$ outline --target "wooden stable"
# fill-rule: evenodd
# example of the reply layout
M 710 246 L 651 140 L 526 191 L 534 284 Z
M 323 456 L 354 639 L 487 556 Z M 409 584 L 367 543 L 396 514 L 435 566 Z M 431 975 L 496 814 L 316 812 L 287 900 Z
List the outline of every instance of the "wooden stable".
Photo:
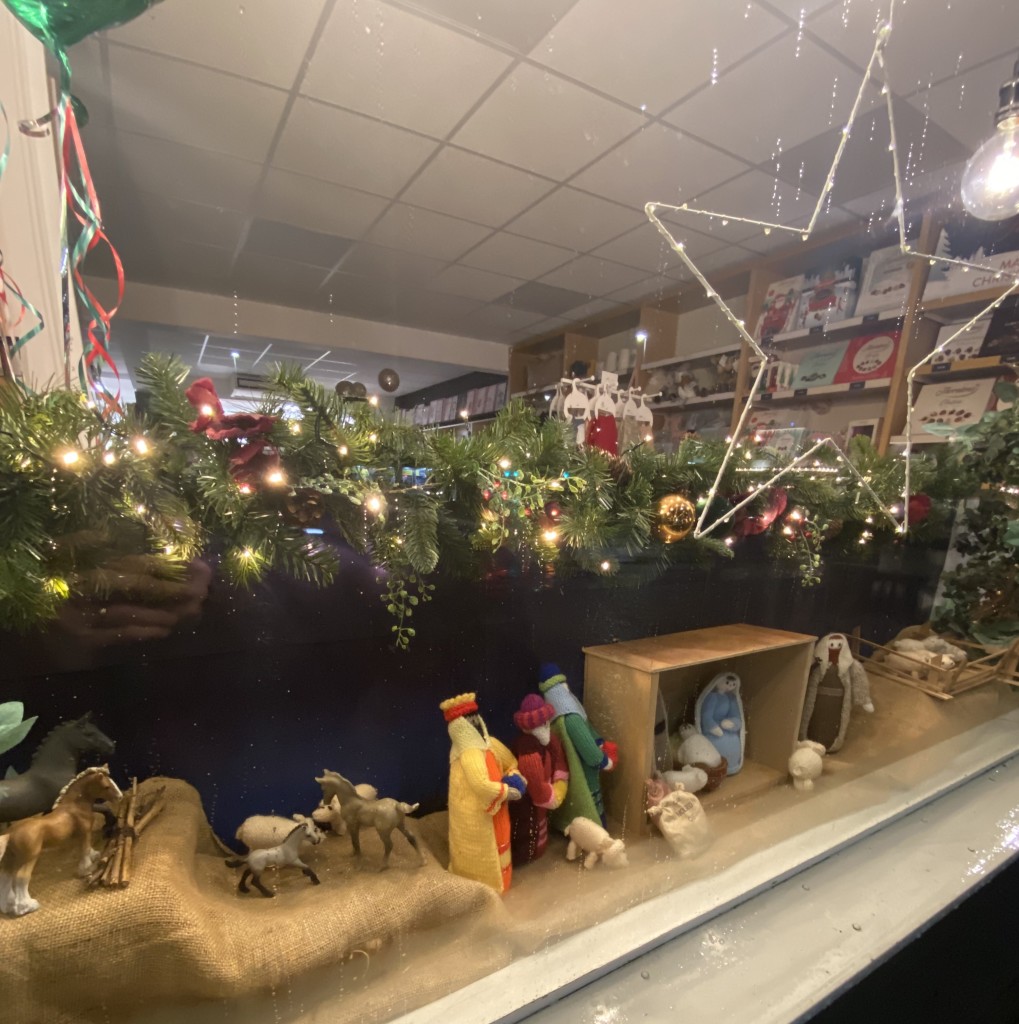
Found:
M 796 742 L 816 637 L 741 623 L 586 648 L 584 703 L 593 726 L 620 746 L 620 764 L 616 770 L 601 776 L 607 817 L 630 838 L 648 833 L 644 811 L 645 781 L 654 771 L 654 732 L 658 694 L 662 694 L 668 710 L 670 731 L 680 722 L 691 720 L 695 698 L 717 673 L 731 670 L 739 675 L 746 722 L 746 744 L 743 771 L 726 779 L 718 790 L 705 796 L 704 807 L 744 799 L 780 783 L 787 777 L 787 762 Z

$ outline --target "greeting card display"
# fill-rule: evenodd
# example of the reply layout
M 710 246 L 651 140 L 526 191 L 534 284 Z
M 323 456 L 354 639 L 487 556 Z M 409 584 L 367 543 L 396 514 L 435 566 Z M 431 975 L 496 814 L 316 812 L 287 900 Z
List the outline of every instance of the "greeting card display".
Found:
M 759 430 L 754 434 L 755 440 L 759 437 L 761 445 L 775 451 L 783 457 L 791 457 L 805 450 L 809 442 L 812 438 L 807 428 L 789 427 L 785 428 Z
M 980 351 L 980 356 L 997 356 L 1011 358 L 1019 356 L 1019 304 L 1016 297 L 1012 296 L 1004 301 L 993 314 Z
M 803 329 L 820 327 L 843 320 L 853 315 L 856 306 L 860 268 L 860 260 L 848 262 L 836 268 L 828 268 L 806 276 L 803 292 L 800 299 L 796 319 L 796 327 Z
M 844 360 L 849 342 L 844 341 L 827 344 L 806 353 L 798 365 L 792 385 L 794 389 L 819 387 L 835 383 L 836 376 Z
M 805 280 L 803 274 L 792 277 L 774 282 L 768 288 L 756 329 L 755 336 L 760 341 L 768 341 L 776 334 L 794 329 L 798 304 Z
M 985 378 L 980 380 L 941 382 L 928 384 L 921 387 L 914 406 L 913 419 L 913 435 L 930 433 L 928 427 L 938 424 L 959 429 L 979 421 L 990 406 L 993 398 L 994 378 Z
M 895 359 L 902 332 L 897 331 L 858 336 L 849 341 L 843 360 L 834 378 L 834 383 L 850 383 L 860 381 L 886 379 L 892 376 Z
M 912 268 L 916 260 L 903 254 L 897 245 L 873 251 L 867 260 L 866 269 L 855 311 L 856 315 L 893 310 L 905 304 L 908 296 Z

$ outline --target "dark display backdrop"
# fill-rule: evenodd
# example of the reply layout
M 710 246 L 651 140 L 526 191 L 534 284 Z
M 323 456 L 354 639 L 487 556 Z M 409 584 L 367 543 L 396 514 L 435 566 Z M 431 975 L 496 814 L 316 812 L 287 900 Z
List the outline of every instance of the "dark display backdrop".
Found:
M 475 690 L 490 731 L 509 742 L 514 732 L 511 716 L 525 693 L 536 689 L 539 662 L 556 660 L 579 692 L 583 676 L 583 646 L 740 621 L 818 635 L 861 627 L 863 637 L 884 642 L 905 625 L 926 620 L 944 552 L 903 548 L 862 563 L 828 562 L 821 586 L 804 590 L 790 567 L 757 558 L 749 540 L 736 560 L 674 568 L 652 583 L 631 590 L 584 578 L 549 587 L 512 577 L 473 584 L 440 583 L 433 600 L 415 613 L 416 638 L 406 654 L 391 648 L 391 619 L 379 599 L 373 567 L 346 551 L 338 582 L 326 590 L 277 578 L 250 594 L 214 581 L 201 618 L 165 640 L 112 648 L 87 658 L 56 630 L 44 638 L 0 636 L 0 700 L 20 699 L 39 720 L 25 744 L 0 759 L 23 771 L 36 744 L 56 722 L 90 711 L 119 747 L 110 764 L 117 779 L 163 774 L 184 778 L 198 788 L 217 833 L 228 839 L 248 814 L 309 812 L 321 795 L 313 777 L 326 767 L 376 785 L 382 794 L 422 804 L 422 814 L 445 805 L 449 744 L 438 702 L 466 690 Z

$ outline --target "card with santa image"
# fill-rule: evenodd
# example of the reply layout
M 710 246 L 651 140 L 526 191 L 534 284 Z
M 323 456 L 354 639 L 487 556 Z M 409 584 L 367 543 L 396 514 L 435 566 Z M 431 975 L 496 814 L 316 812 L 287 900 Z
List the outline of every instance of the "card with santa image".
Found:
M 760 341 L 768 341 L 776 334 L 793 329 L 800 297 L 804 284 L 804 274 L 776 281 L 768 287 L 756 328 L 755 337 Z
M 833 383 L 849 383 L 890 378 L 893 373 L 895 358 L 902 333 L 896 330 L 887 332 L 857 336 L 850 340 L 841 364 L 835 374 Z

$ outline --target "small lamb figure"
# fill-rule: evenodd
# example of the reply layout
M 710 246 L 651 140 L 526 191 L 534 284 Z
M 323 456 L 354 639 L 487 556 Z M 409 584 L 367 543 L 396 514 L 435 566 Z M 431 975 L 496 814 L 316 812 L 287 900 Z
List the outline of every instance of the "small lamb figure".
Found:
M 713 768 L 721 764 L 721 755 L 715 746 L 691 724 L 687 723 L 680 726 L 678 735 L 680 741 L 674 751 L 674 763 L 680 765 L 705 764 Z
M 252 815 L 240 825 L 235 834 L 235 838 L 244 844 L 248 850 L 268 849 L 279 845 L 293 831 L 295 821 L 305 821 L 304 817 L 296 815 L 291 819 L 274 815 Z M 304 844 L 321 842 L 321 833 L 319 839 L 310 838 L 303 840 Z M 315 832 L 320 832 L 316 827 Z
M 666 771 L 662 773 L 663 778 L 673 790 L 678 786 L 682 786 L 687 793 L 696 793 L 705 788 L 708 782 L 707 773 L 702 769 L 690 764 L 686 764 L 679 770 Z
M 823 745 L 809 740 L 803 740 L 798 743 L 796 748 L 789 759 L 788 768 L 795 788 L 799 791 L 811 791 L 814 787 L 814 780 L 822 774 L 825 749 Z
M 575 817 L 565 829 L 565 834 L 569 840 L 565 858 L 570 861 L 575 860 L 580 852 L 586 853 L 582 864 L 586 870 L 591 868 L 600 860 L 612 868 L 629 866 L 624 844 L 621 839 L 613 840 L 606 830 L 587 818 Z
M 951 656 L 944 654 L 938 654 L 928 650 L 909 650 L 898 653 L 889 653 L 886 657 L 884 664 L 914 678 L 921 679 L 927 678 L 931 668 L 940 669 L 951 669 L 955 667 L 955 663 Z

